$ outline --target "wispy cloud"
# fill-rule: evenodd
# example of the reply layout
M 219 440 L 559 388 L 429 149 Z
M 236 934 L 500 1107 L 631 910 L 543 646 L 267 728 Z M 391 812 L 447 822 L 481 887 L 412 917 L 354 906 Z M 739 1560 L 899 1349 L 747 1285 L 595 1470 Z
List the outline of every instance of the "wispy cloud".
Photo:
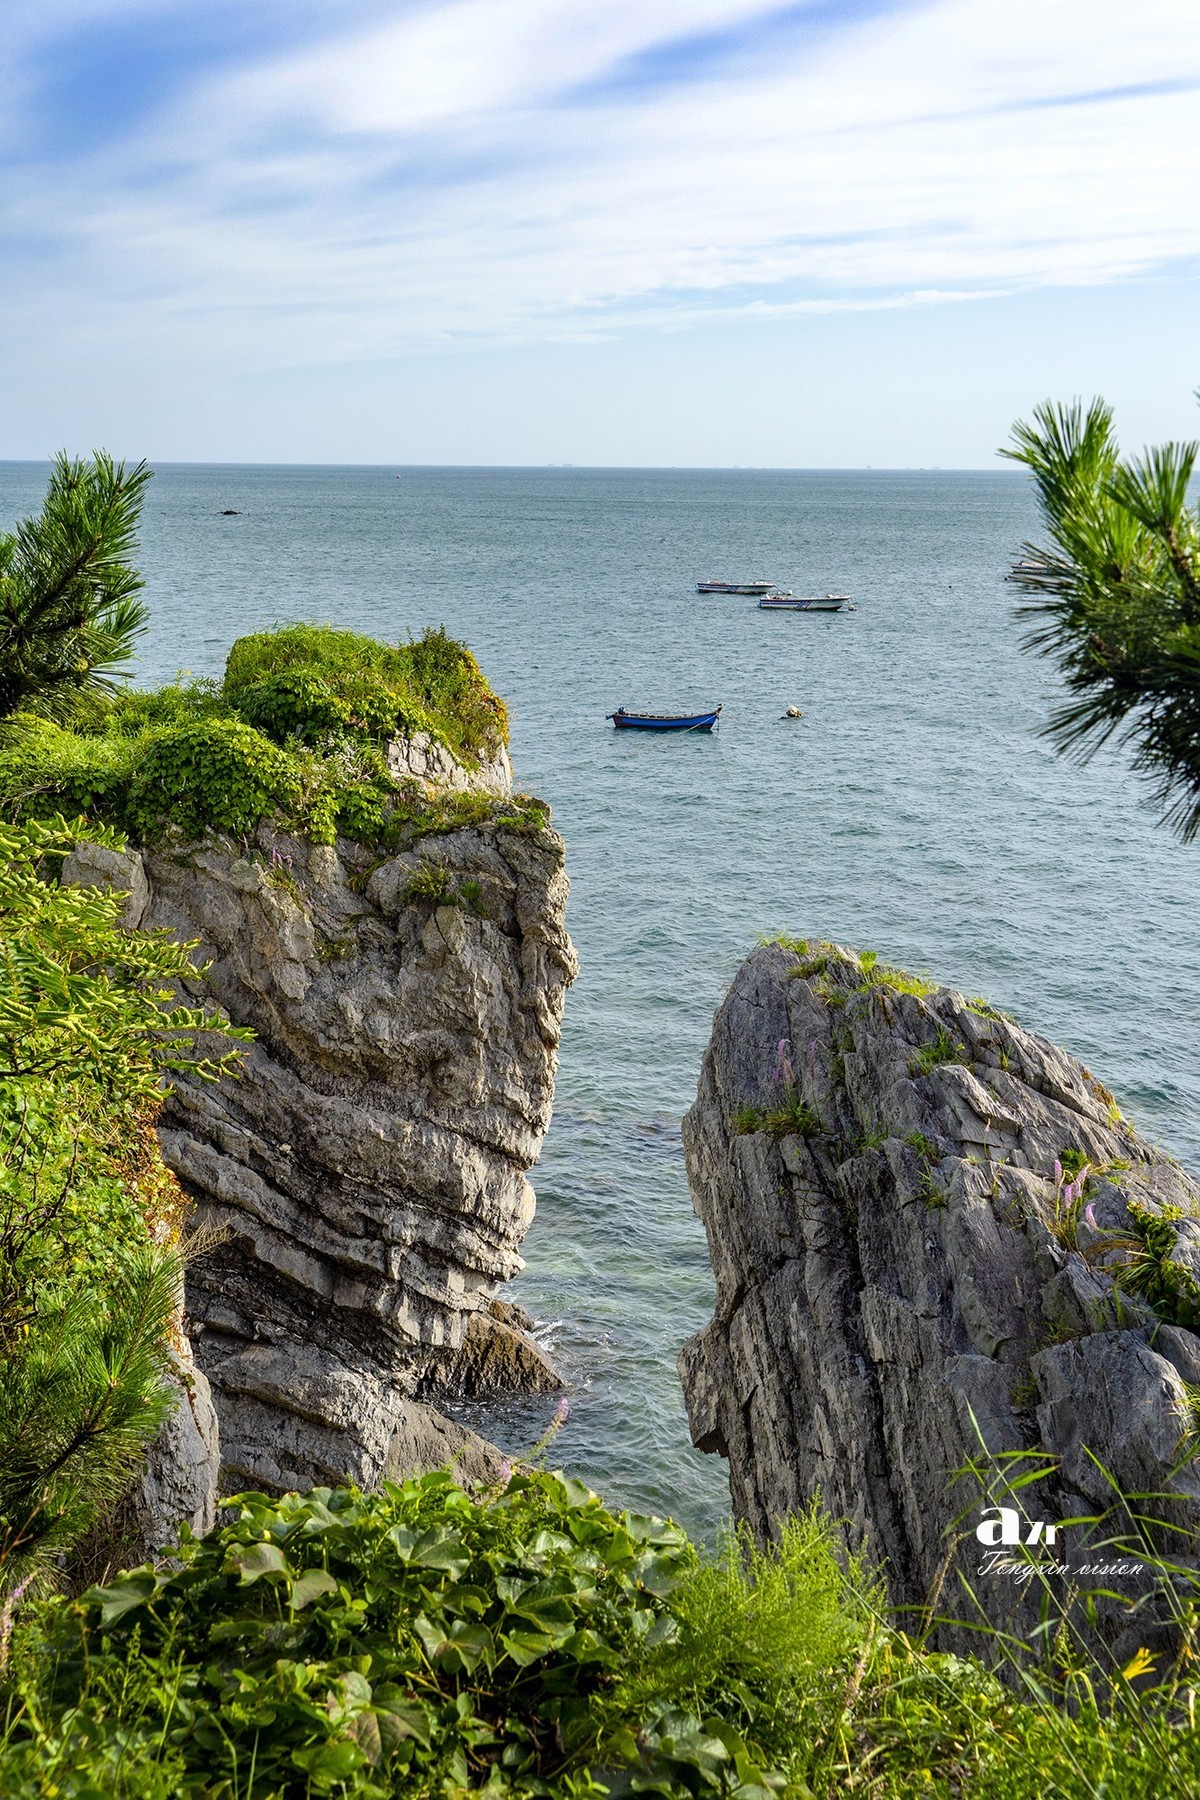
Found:
M 1190 0 L 944 0 L 581 0 L 265 1 L 253 10 L 227 0 L 65 0 L 53 16 L 20 0 L 8 39 L 4 250 L 9 331 L 57 331 L 100 344 L 122 334 L 163 350 L 201 340 L 233 357 L 280 362 L 380 356 L 415 344 L 595 334 L 634 324 L 930 303 L 1039 285 L 1109 281 L 1200 255 L 1200 14 Z

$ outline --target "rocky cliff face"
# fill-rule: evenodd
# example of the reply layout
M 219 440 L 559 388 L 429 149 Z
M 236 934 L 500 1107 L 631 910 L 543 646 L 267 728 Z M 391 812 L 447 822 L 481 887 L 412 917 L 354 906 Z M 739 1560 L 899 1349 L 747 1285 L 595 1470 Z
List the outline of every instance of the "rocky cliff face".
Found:
M 980 1508 L 1018 1466 L 1005 1453 L 1047 1452 L 1048 1478 L 1023 1491 L 1024 1512 L 1046 1521 L 1102 1513 L 1114 1499 L 1105 1470 L 1128 1492 L 1163 1494 L 1148 1510 L 1200 1526 L 1200 1477 L 1187 1459 L 1194 1411 L 1186 1385 L 1200 1380 L 1200 1277 L 1200 1187 L 1124 1124 L 1110 1094 L 1077 1061 L 1008 1019 L 947 989 L 931 990 L 830 945 L 760 948 L 742 967 L 718 1013 L 684 1138 L 694 1201 L 706 1227 L 718 1287 L 714 1321 L 684 1348 L 680 1365 L 695 1444 L 728 1457 L 734 1510 L 763 1539 L 814 1495 L 842 1522 L 850 1544 L 882 1564 L 893 1604 L 915 1607 L 936 1592 L 955 1617 L 968 1610 L 957 1578 L 969 1578 L 994 1620 L 1037 1608 L 1037 1584 L 1021 1590 L 974 1538 Z M 1086 1528 L 1065 1528 L 1054 1553 L 1069 1562 L 1090 1537 Z M 954 1482 L 953 1473 L 974 1459 L 982 1476 Z
M 207 996 L 256 1033 L 240 1078 L 211 1085 L 181 1079 L 168 1100 L 159 1132 L 165 1158 L 197 1203 L 186 1301 L 197 1361 L 211 1384 L 220 1420 L 224 1485 L 286 1488 L 351 1478 L 360 1482 L 459 1453 L 470 1473 L 486 1464 L 486 1447 L 415 1397 L 546 1385 L 554 1378 L 520 1327 L 489 1309 L 498 1286 L 516 1273 L 535 1198 L 526 1176 L 548 1127 L 563 997 L 577 965 L 563 924 L 567 885 L 561 840 L 552 831 L 487 824 L 421 839 L 411 851 L 379 860 L 355 845 L 315 846 L 262 826 L 250 843 L 216 839 L 182 849 L 131 852 L 112 869 L 92 846 L 72 878 L 115 883 L 129 890 L 128 923 L 198 940 Z M 397 768 L 449 787 L 463 787 L 464 772 L 425 745 L 396 744 Z M 508 780 L 507 758 L 484 771 L 490 792 Z

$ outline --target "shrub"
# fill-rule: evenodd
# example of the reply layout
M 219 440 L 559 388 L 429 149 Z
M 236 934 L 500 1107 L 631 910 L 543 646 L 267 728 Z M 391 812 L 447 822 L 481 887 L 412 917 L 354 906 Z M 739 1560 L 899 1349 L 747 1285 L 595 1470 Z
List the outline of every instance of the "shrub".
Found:
M 244 834 L 274 812 L 294 807 L 300 798 L 300 782 L 286 755 L 251 726 L 231 718 L 217 718 L 156 732 L 146 744 L 130 781 L 125 813 L 130 830 L 142 841 L 171 824 L 189 839 L 214 829 Z
M 57 1600 L 26 1610 L 17 1628 L 0 1753 L 0 1791 L 13 1800 L 304 1800 L 321 1794 L 356 1800 L 458 1800 L 469 1791 L 496 1800 L 621 1800 L 638 1793 L 666 1800 L 843 1800 L 906 1800 L 914 1793 L 992 1800 L 1192 1799 L 1200 1782 L 1200 1738 L 1192 1725 L 1189 1661 L 1148 1692 L 1063 1648 L 1023 1655 L 1015 1642 L 997 1636 L 992 1648 L 1028 1671 L 1028 1681 L 1007 1687 L 974 1659 L 930 1651 L 886 1621 L 875 1593 L 814 1508 L 787 1522 L 768 1551 L 732 1537 L 711 1557 L 668 1524 L 609 1511 L 579 1484 L 527 1469 L 485 1491 L 466 1492 L 444 1471 L 364 1496 L 348 1489 L 235 1500 L 236 1516 L 201 1543 L 185 1541 L 178 1567 L 134 1570 L 70 1604 Z M 1141 1651 L 1126 1666 L 1142 1673 L 1150 1659 Z
M 46 820 L 94 813 L 118 820 L 123 816 L 125 799 L 136 762 L 136 744 L 124 737 L 83 736 L 45 720 L 22 719 L 0 747 L 0 795 L 7 816 Z
M 1176 1260 L 1174 1254 L 1178 1221 L 1185 1216 L 1181 1208 L 1167 1206 L 1159 1211 L 1132 1200 L 1127 1207 L 1132 1227 L 1130 1239 L 1122 1240 L 1132 1252 L 1129 1264 L 1117 1271 L 1115 1278 L 1118 1286 L 1143 1298 L 1166 1323 L 1181 1326 L 1190 1331 L 1200 1331 L 1200 1284 L 1188 1268 Z
M 455 903 L 455 895 L 453 879 L 448 869 L 442 864 L 425 860 L 409 879 L 405 886 L 403 898 L 409 903 L 423 901 L 437 906 Z
M 395 781 L 388 768 L 382 742 L 396 731 L 428 731 L 468 764 L 498 751 L 507 736 L 503 705 L 491 694 L 470 652 L 440 632 L 427 632 L 414 643 L 395 647 L 331 628 L 299 625 L 240 639 L 231 650 L 225 682 L 174 683 L 153 693 L 126 693 L 111 701 L 93 695 L 76 709 L 70 730 L 31 717 L 14 721 L 0 748 L 0 808 L 12 818 L 92 815 L 148 839 L 173 824 L 186 838 L 221 829 L 243 836 L 268 816 L 318 843 L 332 843 L 338 835 L 394 851 L 431 832 L 496 821 L 512 830 L 538 831 L 546 823 L 546 810 L 530 799 L 499 800 L 477 791 L 430 795 L 419 783 Z
M 394 646 L 334 627 L 299 624 L 242 638 L 233 646 L 226 664 L 225 695 L 240 713 L 280 743 L 291 737 L 310 744 L 331 733 L 358 733 L 377 741 L 398 732 L 428 731 L 468 764 L 499 749 L 508 737 L 504 705 L 491 693 L 472 654 L 441 630 L 429 630 L 412 643 Z

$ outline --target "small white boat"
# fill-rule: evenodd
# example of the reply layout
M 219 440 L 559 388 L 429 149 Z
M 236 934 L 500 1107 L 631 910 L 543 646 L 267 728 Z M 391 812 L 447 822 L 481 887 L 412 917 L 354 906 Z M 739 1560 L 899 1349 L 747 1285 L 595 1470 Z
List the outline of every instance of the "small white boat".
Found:
M 829 613 L 856 609 L 855 604 L 849 595 L 832 593 L 820 596 L 798 596 L 789 592 L 766 594 L 758 600 L 759 607 L 765 610 L 807 611 Z
M 743 595 L 754 596 L 767 594 L 776 591 L 777 583 L 767 581 L 730 582 L 706 579 L 696 583 L 696 591 L 700 593 Z
M 1004 580 L 1019 583 L 1027 587 L 1042 587 L 1051 584 L 1055 579 L 1054 573 L 1044 561 L 1027 558 L 1023 558 L 1014 563 Z

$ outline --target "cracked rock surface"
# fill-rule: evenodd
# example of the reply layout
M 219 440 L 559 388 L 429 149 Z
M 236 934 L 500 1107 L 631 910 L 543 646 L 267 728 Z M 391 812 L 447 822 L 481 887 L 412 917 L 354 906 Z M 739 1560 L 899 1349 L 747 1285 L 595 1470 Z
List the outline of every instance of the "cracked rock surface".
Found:
M 1048 1477 L 1021 1494 L 1025 1512 L 1048 1522 L 1101 1512 L 1113 1502 L 1106 1469 L 1126 1491 L 1161 1495 L 1148 1510 L 1193 1528 L 1200 1526 L 1200 1476 L 1182 1453 L 1193 1425 L 1188 1387 L 1200 1378 L 1200 1339 L 1113 1277 L 1142 1257 L 1146 1218 L 1162 1221 L 1167 1275 L 1186 1312 L 1200 1280 L 1200 1186 L 1124 1123 L 1111 1096 L 1080 1062 L 1014 1022 L 952 991 L 899 992 L 884 971 L 835 946 L 769 946 L 750 955 L 718 1011 L 683 1138 L 694 1202 L 706 1228 L 717 1287 L 715 1315 L 679 1358 L 694 1443 L 728 1458 L 733 1511 L 764 1541 L 815 1495 L 842 1526 L 847 1545 L 881 1568 L 893 1606 L 918 1607 L 934 1592 L 953 1617 L 970 1615 L 958 1577 L 972 1580 L 993 1619 L 1019 1620 L 1037 1601 L 1002 1574 L 979 1574 L 984 1552 L 973 1529 L 1006 1470 L 1005 1452 L 1044 1452 Z M 1088 1528 L 1060 1532 L 1060 1553 L 1084 1552 Z M 952 1479 L 972 1459 L 983 1477 Z
M 194 959 L 211 967 L 194 992 L 255 1032 L 240 1078 L 209 1084 L 183 1077 L 170 1093 L 159 1127 L 164 1157 L 196 1202 L 197 1253 L 187 1267 L 187 1305 L 197 1364 L 210 1382 L 220 1424 L 223 1486 L 286 1489 L 351 1479 L 363 1483 L 454 1454 L 483 1468 L 491 1448 L 421 1403 L 416 1391 L 473 1397 L 472 1372 L 527 1388 L 559 1385 L 533 1340 L 488 1309 L 499 1286 L 516 1273 L 535 1201 L 527 1176 L 548 1127 L 564 994 L 577 966 L 564 923 L 567 888 L 562 840 L 551 830 L 520 831 L 489 824 L 422 838 L 411 851 L 379 860 L 357 845 L 316 846 L 263 826 L 248 843 L 215 838 L 186 847 L 97 856 L 67 877 L 128 891 L 127 922 L 200 942 Z M 413 897 L 409 883 L 432 864 L 444 871 L 440 899 Z M 489 787 L 506 776 L 507 763 L 486 770 Z

